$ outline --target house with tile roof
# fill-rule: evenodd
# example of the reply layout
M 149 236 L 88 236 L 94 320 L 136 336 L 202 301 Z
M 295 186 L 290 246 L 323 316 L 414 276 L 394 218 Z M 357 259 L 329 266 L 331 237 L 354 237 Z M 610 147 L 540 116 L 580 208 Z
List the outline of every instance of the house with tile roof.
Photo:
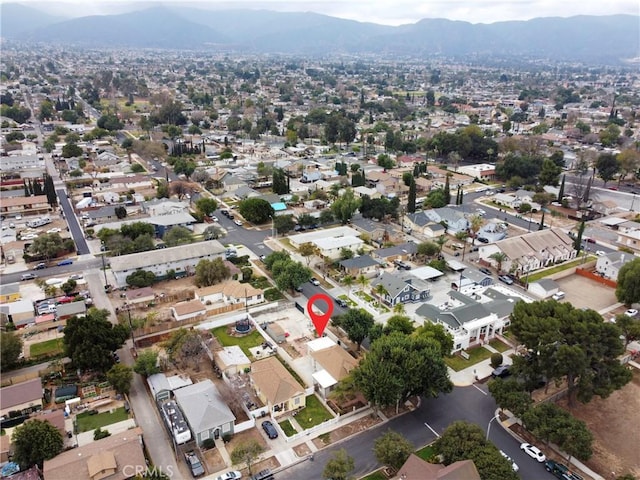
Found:
M 222 398 L 215 384 L 211 380 L 207 379 L 200 382 L 177 389 L 173 392 L 176 400 L 190 428 L 193 437 L 200 446 L 205 439 L 217 439 L 226 434 L 233 434 L 236 417 Z
M 287 412 L 297 410 L 305 407 L 306 403 L 306 397 L 305 388 L 293 377 L 279 360 L 276 357 L 272 356 L 252 363 L 250 377 L 257 395 L 260 399 L 268 408 L 270 415 L 277 417 Z

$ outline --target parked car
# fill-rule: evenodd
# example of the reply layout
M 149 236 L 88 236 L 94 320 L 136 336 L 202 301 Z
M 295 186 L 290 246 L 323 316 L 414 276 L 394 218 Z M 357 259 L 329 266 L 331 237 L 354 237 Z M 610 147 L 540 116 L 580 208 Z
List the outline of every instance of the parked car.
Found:
M 235 221 L 234 219 L 234 223 L 238 226 L 243 226 L 243 222 L 241 220 L 237 219 Z
M 625 311 L 625 315 L 629 317 L 634 317 L 638 314 L 638 310 L 636 309 L 629 309 Z
M 592 238 L 586 238 L 586 242 L 590 243 L 594 243 L 595 245 L 596 241 L 596 240 Z
M 552 295 L 552 299 L 557 301 L 561 300 L 565 298 L 565 292 L 561 291 L 558 291 L 558 292 Z
M 565 480 L 583 480 L 583 477 L 577 474 L 572 471 L 565 465 L 548 459 L 545 463 L 545 469 L 552 474 L 558 478 Z
M 266 258 L 266 256 L 264 255 L 260 255 L 259 257 L 260 261 L 264 262 Z
M 190 468 L 191 473 L 193 477 L 197 477 L 205 474 L 204 468 L 197 455 L 194 451 L 190 451 L 185 453 L 185 460 Z
M 265 469 L 260 471 L 256 474 L 250 477 L 250 480 L 273 480 L 274 476 L 272 472 L 268 469 Z
M 343 308 L 348 308 L 348 304 L 345 300 L 340 298 L 336 298 L 335 300 L 336 304 Z
M 241 479 L 242 476 L 240 471 L 232 471 L 225 473 L 217 477 L 216 480 L 237 480 Z
M 541 452 L 539 448 L 528 443 L 522 443 L 519 448 L 524 451 L 528 455 L 532 458 L 541 463 L 546 461 L 546 456 Z
M 299 285 L 299 286 L 294 287 L 294 290 L 297 292 L 303 292 L 303 287 Z
M 229 215 L 229 211 L 227 210 L 221 210 L 221 214 L 228 217 Z
M 73 261 L 70 259 L 66 259 L 57 263 L 57 266 L 64 266 L 73 264 Z
M 309 282 L 315 286 L 320 286 L 320 282 L 314 277 L 312 277 Z
M 37 276 L 37 275 L 33 273 L 25 273 L 27 274 L 22 274 L 21 279 L 23 281 L 32 280 L 38 277 Z
M 35 265 L 33 269 L 35 270 L 39 270 L 47 268 L 47 267 L 46 263 L 42 262 L 41 262 L 36 265 Z
M 270 439 L 274 439 L 278 437 L 278 433 L 277 430 L 271 421 L 267 420 L 262 423 L 262 427 L 263 429 L 266 433 L 269 438 Z
M 210 218 L 215 222 L 219 222 L 219 221 L 218 217 L 212 215 Z
M 481 267 L 480 269 L 479 267 L 479 271 L 485 274 L 486 275 L 490 275 L 490 276 L 494 273 L 491 270 L 485 267 Z
M 500 281 L 508 285 L 512 285 L 514 282 L 512 278 L 508 276 L 504 275 L 502 275 L 497 278 L 500 280 Z
M 61 304 L 70 303 L 74 301 L 75 297 L 71 296 L 66 296 L 59 298 L 57 301 L 58 304 Z
M 491 374 L 492 378 L 504 378 L 508 377 L 511 373 L 508 365 L 502 365 L 495 368 Z
M 518 465 L 507 455 L 504 451 L 500 450 L 500 454 L 511 463 L 512 468 L 514 472 L 517 472 L 519 469 Z

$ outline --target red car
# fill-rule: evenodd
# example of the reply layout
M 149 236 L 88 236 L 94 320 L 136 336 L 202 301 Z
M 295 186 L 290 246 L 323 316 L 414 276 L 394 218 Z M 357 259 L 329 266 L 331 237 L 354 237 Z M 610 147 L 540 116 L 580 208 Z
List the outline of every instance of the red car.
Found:
M 70 296 L 66 296 L 57 300 L 56 304 L 61 304 L 70 303 L 74 301 L 75 297 Z

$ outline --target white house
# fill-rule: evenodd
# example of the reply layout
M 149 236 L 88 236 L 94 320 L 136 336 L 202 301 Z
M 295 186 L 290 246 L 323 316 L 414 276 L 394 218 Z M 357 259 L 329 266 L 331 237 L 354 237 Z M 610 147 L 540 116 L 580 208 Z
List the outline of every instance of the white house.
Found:
M 617 281 L 619 271 L 622 266 L 638 257 L 628 253 L 618 251 L 614 251 L 598 258 L 595 269 L 599 273 L 604 277 L 612 280 Z
M 356 359 L 349 354 L 346 350 L 327 337 L 324 337 L 308 342 L 309 358 L 311 359 L 312 375 L 315 387 L 323 398 L 326 398 L 341 380 L 348 376 L 352 369 L 356 367 L 358 363 Z
M 192 301 L 180 302 L 171 307 L 172 316 L 178 321 L 182 321 L 197 317 L 206 314 L 206 308 L 204 304 L 199 300 L 190 300 Z
M 342 249 L 348 249 L 354 251 L 358 250 L 364 245 L 364 241 L 356 236 L 345 236 L 343 237 L 337 237 L 317 239 L 312 241 L 312 242 L 318 249 L 321 255 L 332 259 L 336 259 L 340 258 Z
M 543 278 L 535 282 L 530 283 L 527 289 L 530 293 L 540 298 L 545 299 L 550 297 L 560 291 L 560 287 L 558 283 L 551 279 L 547 278 Z
M 234 304 L 239 303 L 251 306 L 265 302 L 263 289 L 255 288 L 248 283 L 242 283 L 232 280 L 228 280 L 211 286 L 200 288 L 195 291 L 195 298 L 205 303 L 209 302 L 213 303 L 222 301 L 228 304 Z
M 636 253 L 640 253 L 640 222 L 630 221 L 618 224 L 618 229 L 617 244 L 632 250 Z

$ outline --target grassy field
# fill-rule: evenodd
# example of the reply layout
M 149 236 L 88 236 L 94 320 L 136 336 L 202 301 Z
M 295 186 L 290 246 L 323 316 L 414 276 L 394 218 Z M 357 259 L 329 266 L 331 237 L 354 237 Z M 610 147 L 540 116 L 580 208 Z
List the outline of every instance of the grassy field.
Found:
M 452 357 L 445 357 L 445 363 L 451 368 L 456 371 L 459 371 L 472 366 L 482 361 L 491 357 L 492 352 L 483 347 L 476 347 L 465 352 L 470 356 L 468 360 L 459 355 L 455 355 Z
M 55 338 L 53 339 L 37 343 L 30 345 L 30 357 L 37 357 L 45 355 L 49 355 L 60 354 L 63 352 L 63 338 Z
M 212 330 L 212 332 L 218 339 L 223 346 L 229 346 L 238 345 L 247 356 L 252 357 L 249 348 L 258 346 L 264 343 L 264 338 L 254 329 L 250 334 L 242 336 L 232 336 L 227 333 L 228 326 L 223 326 Z
M 329 412 L 317 398 L 315 395 L 311 395 L 306 398 L 306 405 L 296 416 L 297 421 L 303 429 L 307 429 L 333 418 Z
M 291 437 L 297 433 L 290 421 L 288 419 L 284 421 L 279 423 L 279 425 L 287 437 Z
M 85 412 L 78 414 L 76 418 L 78 433 L 89 431 L 122 421 L 126 420 L 130 417 L 123 407 L 117 409 L 112 413 L 107 412 L 94 415 L 89 415 L 89 413 Z
M 436 453 L 435 449 L 433 445 L 428 445 L 416 451 L 416 455 L 420 457 L 422 459 L 426 461 L 428 461 L 436 455 Z
M 489 343 L 489 345 L 500 352 L 504 352 L 510 348 L 508 345 L 503 342 L 499 340 L 494 338 Z
M 595 260 L 597 260 L 597 257 L 590 255 L 584 259 L 582 258 L 576 259 L 570 262 L 566 262 L 558 265 L 533 274 L 529 275 L 527 280 L 529 284 L 530 283 L 559 272 L 575 267 L 577 267 L 583 263 Z

